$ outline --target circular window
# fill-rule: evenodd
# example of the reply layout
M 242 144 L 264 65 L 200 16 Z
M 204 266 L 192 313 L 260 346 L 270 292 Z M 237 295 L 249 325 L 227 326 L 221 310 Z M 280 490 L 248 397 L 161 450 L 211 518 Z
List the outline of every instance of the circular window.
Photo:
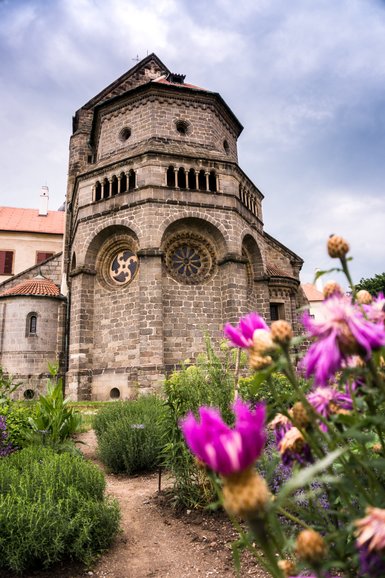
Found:
M 127 127 L 123 127 L 119 133 L 119 139 L 121 142 L 125 142 L 126 141 L 130 138 L 131 134 L 131 129 Z
M 182 135 L 187 135 L 189 131 L 189 124 L 187 121 L 183 120 L 177 120 L 175 124 L 177 132 Z
M 97 259 L 97 273 L 98 279 L 106 288 L 113 289 L 128 285 L 134 280 L 139 268 L 139 259 L 134 250 L 133 243 L 124 236 L 123 237 L 112 239 L 104 246 Z
M 165 248 L 165 260 L 168 271 L 172 277 L 180 282 L 187 284 L 198 284 L 204 282 L 209 278 L 213 271 L 215 263 L 215 253 L 211 245 L 204 237 L 191 233 L 181 233 L 171 239 Z
M 111 389 L 110 394 L 110 398 L 113 399 L 119 399 L 120 397 L 120 390 L 117 388 L 115 387 Z
M 28 389 L 26 390 L 25 390 L 23 395 L 26 400 L 32 400 L 34 398 L 35 394 L 35 393 L 32 389 Z
M 119 252 L 113 256 L 110 263 L 109 274 L 112 281 L 120 285 L 123 285 L 130 282 L 134 277 L 137 271 L 138 267 L 138 258 L 136 254 L 130 250 L 127 249 Z

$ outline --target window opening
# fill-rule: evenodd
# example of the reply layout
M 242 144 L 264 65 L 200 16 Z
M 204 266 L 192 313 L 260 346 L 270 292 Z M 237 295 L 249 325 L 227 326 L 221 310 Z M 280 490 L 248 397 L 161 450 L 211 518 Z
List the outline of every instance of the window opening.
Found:
M 136 187 L 136 176 L 135 171 L 131 169 L 129 172 L 129 191 L 134 190 Z
M 37 252 L 36 255 L 36 264 L 38 264 L 53 256 L 55 254 L 52 252 Z
M 110 394 L 110 398 L 113 399 L 119 399 L 120 397 L 120 390 L 117 388 L 115 387 L 111 389 Z
M 13 272 L 13 262 L 14 252 L 12 251 L 0 251 L 0 275 L 11 275 Z
M 199 190 L 206 190 L 206 178 L 205 171 L 200 169 L 198 177 L 198 182 Z
M 184 136 L 185 135 L 188 133 L 188 124 L 186 121 L 182 120 L 178 120 L 175 124 L 176 125 L 176 129 L 179 134 Z
M 116 195 L 118 192 L 118 180 L 116 176 L 113 176 L 111 186 L 111 192 L 112 196 Z
M 270 315 L 271 321 L 274 321 L 285 318 L 284 311 L 284 304 L 282 303 L 270 303 Z
M 184 189 L 186 188 L 186 175 L 185 171 L 183 167 L 180 167 L 178 171 L 178 184 L 179 188 Z
M 95 187 L 95 201 L 97 201 L 101 200 L 102 196 L 102 187 L 100 182 L 98 181 L 97 180 Z
M 35 393 L 32 389 L 28 389 L 26 390 L 25 390 L 23 395 L 26 400 L 32 400 L 34 398 L 35 394 Z
M 123 193 L 127 191 L 127 177 L 125 173 L 123 171 L 120 176 L 121 176 L 120 185 L 120 192 Z
M 216 174 L 214 170 L 210 172 L 209 177 L 209 189 L 211 192 L 215 192 L 217 191 L 216 180 Z
M 191 189 L 195 190 L 196 188 L 196 174 L 194 169 L 190 169 L 188 173 L 188 188 Z
M 174 168 L 175 167 L 171 166 L 167 169 L 167 186 L 170 187 L 175 187 L 175 175 Z
M 109 197 L 110 193 L 110 183 L 108 179 L 106 179 L 104 180 L 103 191 L 103 199 L 105 199 Z

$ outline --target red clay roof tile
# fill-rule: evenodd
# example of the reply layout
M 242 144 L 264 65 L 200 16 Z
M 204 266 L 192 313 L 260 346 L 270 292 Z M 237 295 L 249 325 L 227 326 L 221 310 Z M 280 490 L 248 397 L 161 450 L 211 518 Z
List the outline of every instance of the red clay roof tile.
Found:
M 48 211 L 47 216 L 39 216 L 38 209 L 6 207 L 0 207 L 0 231 L 17 231 L 63 235 L 64 231 L 65 211 Z
M 306 296 L 309 301 L 322 301 L 324 300 L 324 296 L 322 292 L 317 289 L 316 286 L 310 283 L 304 283 L 306 284 L 302 284 L 302 288 Z
M 52 280 L 45 278 L 41 276 L 37 276 L 36 278 L 30 279 L 25 280 L 16 285 L 0 294 L 0 296 L 15 295 L 27 295 L 50 296 L 59 296 L 60 294 L 59 288 L 56 286 Z

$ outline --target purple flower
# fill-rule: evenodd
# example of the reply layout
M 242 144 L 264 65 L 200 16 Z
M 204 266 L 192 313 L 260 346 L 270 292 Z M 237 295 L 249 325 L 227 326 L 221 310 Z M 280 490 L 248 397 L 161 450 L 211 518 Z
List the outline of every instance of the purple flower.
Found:
M 265 443 L 265 404 L 258 404 L 253 411 L 249 405 L 237 399 L 233 407 L 236 418 L 235 425 L 233 429 L 223 422 L 218 409 L 203 407 L 199 408 L 200 422 L 198 422 L 191 411 L 181 423 L 181 428 L 187 444 L 194 455 L 211 469 L 225 476 L 244 470 L 254 463 L 261 453 Z
M 353 406 L 352 400 L 349 394 L 340 392 L 332 387 L 317 387 L 312 393 L 308 394 L 307 398 L 310 403 L 318 414 L 327 419 L 329 418 L 331 414 L 341 413 L 352 410 Z M 327 431 L 327 426 L 321 422 L 320 427 L 323 431 Z
M 2 415 L 0 415 L 0 457 L 4 457 L 8 455 L 14 451 L 14 447 L 13 447 L 12 443 L 8 442 L 8 435 L 6 429 L 6 417 Z
M 371 551 L 366 547 L 360 547 L 359 550 L 360 576 L 361 575 L 369 576 L 371 578 L 383 578 L 385 575 L 385 556 L 375 551 Z
M 372 351 L 385 345 L 385 325 L 377 319 L 371 321 L 362 306 L 353 304 L 350 299 L 345 296 L 340 297 L 336 296 L 323 302 L 323 319 L 317 321 L 311 318 L 308 312 L 303 315 L 302 322 L 312 337 L 316 337 L 317 341 L 311 345 L 302 362 L 306 372 L 306 378 L 314 373 L 316 383 L 320 385 L 326 385 L 334 373 L 341 368 L 343 361 L 352 355 L 357 354 L 369 358 Z
M 233 345 L 243 348 L 250 348 L 253 344 L 253 335 L 255 330 L 260 329 L 269 330 L 269 329 L 265 321 L 256 313 L 251 313 L 240 319 L 238 326 L 234 327 L 228 322 L 224 327 L 225 336 L 231 341 Z

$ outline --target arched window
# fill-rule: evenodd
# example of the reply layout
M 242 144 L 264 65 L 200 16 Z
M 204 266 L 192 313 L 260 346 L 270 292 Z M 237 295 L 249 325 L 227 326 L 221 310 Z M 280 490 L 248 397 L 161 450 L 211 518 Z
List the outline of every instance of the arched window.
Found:
M 175 175 L 174 168 L 173 166 L 169 166 L 169 167 L 167 170 L 167 186 L 170 187 L 175 187 Z
M 120 192 L 123 193 L 127 191 L 127 177 L 125 173 L 123 171 L 120 176 L 121 177 L 120 184 Z
M 211 192 L 215 192 L 217 191 L 216 178 L 216 174 L 214 170 L 211 170 L 209 176 L 209 189 Z
M 194 169 L 190 169 L 188 173 L 188 188 L 191 189 L 195 190 L 196 188 L 196 174 Z
M 182 167 L 180 167 L 178 171 L 178 184 L 179 188 L 184 189 L 186 188 L 186 176 L 185 169 Z
M 100 182 L 98 181 L 97 180 L 95 187 L 95 201 L 97 201 L 101 200 L 102 196 L 102 186 Z
M 32 336 L 37 335 L 37 313 L 35 312 L 31 312 L 27 315 L 26 322 L 26 336 Z
M 206 190 L 206 177 L 204 169 L 199 171 L 198 182 L 199 190 Z
M 134 170 L 132 168 L 129 172 L 129 191 L 134 190 L 136 187 L 136 174 Z
M 118 180 L 116 176 L 114 175 L 112 179 L 111 186 L 111 192 L 112 196 L 116 195 L 118 192 Z
M 110 183 L 108 179 L 106 178 L 103 183 L 103 199 L 105 199 L 109 197 L 110 193 Z

